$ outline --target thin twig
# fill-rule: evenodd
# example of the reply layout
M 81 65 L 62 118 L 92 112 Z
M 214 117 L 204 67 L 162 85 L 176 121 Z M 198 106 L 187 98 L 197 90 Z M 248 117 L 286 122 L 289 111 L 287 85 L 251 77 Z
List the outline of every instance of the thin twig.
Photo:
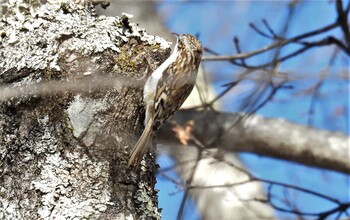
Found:
M 322 28 L 300 35 L 297 36 L 280 42 L 276 42 L 270 45 L 261 48 L 250 52 L 232 55 L 224 56 L 226 55 L 220 56 L 221 55 L 210 56 L 206 56 L 201 59 L 204 61 L 214 61 L 233 60 L 238 59 L 247 58 L 260 54 L 277 47 L 282 47 L 290 43 L 299 41 L 300 40 L 306 38 L 326 32 L 327 32 L 337 27 L 338 27 L 338 23 L 335 22 Z

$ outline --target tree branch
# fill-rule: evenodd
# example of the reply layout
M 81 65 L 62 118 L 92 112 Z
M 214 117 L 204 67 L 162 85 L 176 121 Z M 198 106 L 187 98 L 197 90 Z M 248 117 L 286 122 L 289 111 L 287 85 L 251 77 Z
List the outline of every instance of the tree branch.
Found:
M 179 124 L 183 124 L 189 120 L 194 120 L 193 135 L 203 143 L 208 148 L 222 148 L 230 151 L 249 152 L 261 155 L 285 160 L 319 168 L 332 170 L 348 174 L 350 173 L 349 146 L 349 138 L 343 134 L 335 132 L 325 131 L 291 123 L 281 119 L 264 118 L 257 115 L 252 115 L 247 118 L 240 114 L 221 113 L 210 111 L 183 110 L 176 114 L 173 123 L 169 123 L 160 130 L 158 136 L 159 143 L 179 142 L 174 137 L 171 128 L 174 121 Z
M 333 23 L 331 24 L 326 26 L 322 28 L 312 31 L 287 39 L 283 41 L 279 41 L 269 45 L 256 50 L 250 52 L 232 55 L 224 55 L 206 56 L 202 58 L 202 60 L 207 61 L 211 60 L 212 61 L 233 60 L 237 59 L 248 58 L 265 52 L 278 47 L 282 47 L 290 43 L 298 41 L 302 39 L 317 35 L 322 33 L 327 32 L 337 27 L 338 27 L 338 23 Z
M 349 48 L 350 46 L 350 32 L 348 24 L 348 15 L 346 10 L 343 10 L 342 0 L 337 0 L 336 3 L 336 7 L 338 15 L 338 22 L 343 32 L 346 43 Z

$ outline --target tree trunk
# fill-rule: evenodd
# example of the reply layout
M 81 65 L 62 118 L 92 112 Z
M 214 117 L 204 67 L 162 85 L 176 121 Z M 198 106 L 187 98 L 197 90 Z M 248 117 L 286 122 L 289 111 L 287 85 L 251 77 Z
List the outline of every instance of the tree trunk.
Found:
M 158 219 L 160 215 L 157 205 L 157 195 L 154 189 L 155 179 L 155 164 L 154 150 L 146 156 L 142 164 L 134 169 L 127 167 L 130 149 L 136 141 L 143 127 L 142 86 L 144 82 L 142 77 L 166 59 L 170 52 L 168 43 L 161 39 L 150 35 L 129 21 L 128 14 L 121 17 L 97 17 L 91 5 L 77 5 L 69 1 L 59 1 L 35 6 L 19 1 L 8 4 L 7 13 L 1 20 L 0 61 L 0 146 L 0 219 L 51 219 L 55 218 L 124 219 L 131 216 L 137 219 L 143 217 Z

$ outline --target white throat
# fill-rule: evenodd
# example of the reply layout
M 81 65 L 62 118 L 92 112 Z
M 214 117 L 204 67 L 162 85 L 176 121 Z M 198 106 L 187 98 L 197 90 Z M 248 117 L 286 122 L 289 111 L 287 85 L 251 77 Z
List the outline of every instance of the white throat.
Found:
M 155 70 L 147 80 L 144 87 L 144 101 L 151 101 L 150 96 L 149 98 L 150 93 L 154 93 L 152 101 L 154 100 L 154 96 L 155 96 L 158 83 L 162 76 L 164 71 L 166 70 L 171 63 L 175 62 L 178 55 L 178 51 L 177 47 L 178 43 L 176 43 L 173 53 Z
M 154 107 L 155 97 L 157 93 L 157 88 L 159 80 L 162 78 L 164 72 L 168 67 L 171 63 L 175 62 L 179 52 L 177 48 L 178 48 L 178 40 L 175 46 L 173 53 L 155 70 L 147 80 L 144 86 L 143 100 L 145 105 L 146 105 L 146 108 L 152 108 Z M 145 126 L 151 118 L 150 119 L 149 111 L 146 110 L 145 122 Z

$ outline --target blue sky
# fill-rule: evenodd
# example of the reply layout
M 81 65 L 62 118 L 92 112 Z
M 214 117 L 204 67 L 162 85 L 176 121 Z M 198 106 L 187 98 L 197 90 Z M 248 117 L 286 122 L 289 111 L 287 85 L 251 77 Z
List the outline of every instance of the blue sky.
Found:
M 286 1 L 163 1 L 158 3 L 157 10 L 163 17 L 167 26 L 172 32 L 198 34 L 204 46 L 226 55 L 236 53 L 232 41 L 234 35 L 240 39 L 242 50 L 247 52 L 272 43 L 270 39 L 259 36 L 249 27 L 249 23 L 253 23 L 258 27 L 262 27 L 262 19 L 266 19 L 272 28 L 278 31 L 286 18 L 288 9 Z M 269 117 L 281 117 L 296 123 L 307 125 L 310 120 L 308 115 L 311 97 L 305 90 L 315 84 L 319 78 L 319 73 L 327 68 L 330 56 L 335 48 L 330 46 L 319 49 L 314 49 L 285 62 L 281 65 L 279 70 L 294 74 L 295 80 L 289 84 L 294 86 L 293 90 L 280 90 L 274 99 L 257 113 Z M 249 170 L 257 176 L 264 178 L 293 184 L 324 193 L 344 201 L 350 201 L 349 184 L 349 177 L 339 173 L 311 168 L 305 166 L 246 153 L 241 153 L 240 157 Z M 338 131 L 349 134 L 349 111 L 348 94 L 349 82 L 341 79 L 340 74 L 349 68 L 348 58 L 342 53 L 336 60 L 333 66 L 329 68 L 329 74 L 326 82 L 322 85 L 312 118 L 312 126 L 323 129 Z M 336 18 L 334 3 L 330 1 L 313 1 L 309 0 L 302 3 L 295 8 L 295 15 L 288 28 L 287 35 L 290 37 L 322 27 L 333 22 Z M 182 195 L 174 185 L 165 180 L 159 178 L 157 187 L 160 191 L 160 207 L 164 207 L 163 214 L 164 219 L 175 219 Z M 225 62 L 205 62 L 204 66 L 214 79 L 214 86 L 218 92 L 222 89 L 221 85 L 228 82 L 241 69 Z M 295 202 L 303 211 L 312 212 L 331 209 L 333 205 L 319 198 L 299 193 L 295 198 Z M 237 101 L 231 95 L 224 99 L 225 104 L 223 111 L 236 111 Z M 264 62 L 271 57 L 272 53 L 268 53 L 249 60 L 251 64 Z M 338 29 L 309 40 L 316 40 L 332 34 L 338 37 L 342 35 Z M 160 157 L 159 162 L 163 167 L 171 161 L 165 157 Z M 195 212 L 187 211 L 186 219 L 197 219 Z M 295 46 L 288 46 L 281 54 L 285 54 L 296 48 Z M 280 218 L 293 217 L 282 213 L 277 213 Z M 282 195 L 282 191 L 276 187 L 274 192 Z M 191 206 L 188 210 L 194 210 Z

